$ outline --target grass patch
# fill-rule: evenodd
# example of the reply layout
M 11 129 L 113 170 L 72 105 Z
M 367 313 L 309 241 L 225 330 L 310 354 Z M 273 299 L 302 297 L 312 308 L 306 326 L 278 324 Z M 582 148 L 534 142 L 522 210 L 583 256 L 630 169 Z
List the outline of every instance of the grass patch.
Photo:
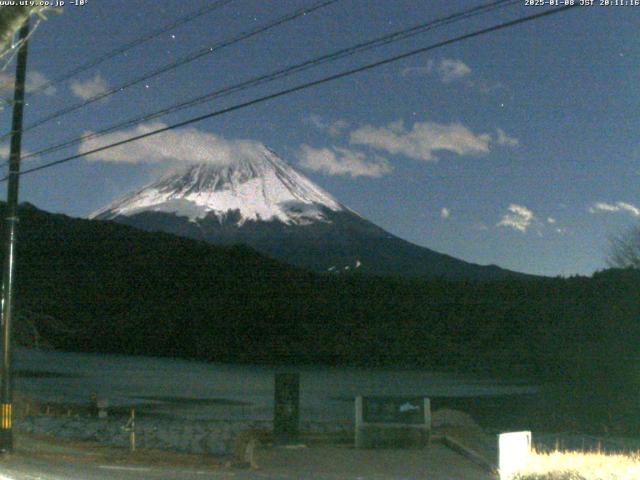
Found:
M 547 453 L 533 452 L 526 467 L 520 470 L 512 479 L 517 480 L 625 480 L 640 479 L 640 452 L 629 454 L 610 454 L 595 452 L 556 452 Z

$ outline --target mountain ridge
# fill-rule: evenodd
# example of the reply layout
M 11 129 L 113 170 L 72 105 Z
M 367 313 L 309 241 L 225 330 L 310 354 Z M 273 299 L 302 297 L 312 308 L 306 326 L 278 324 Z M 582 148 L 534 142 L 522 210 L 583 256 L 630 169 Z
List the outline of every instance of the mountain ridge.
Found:
M 111 220 L 148 231 L 162 231 L 215 244 L 244 244 L 272 258 L 317 272 L 344 272 L 356 270 L 367 274 L 433 278 L 444 277 L 453 279 L 488 280 L 528 276 L 492 265 L 477 265 L 406 241 L 386 231 L 347 207 L 280 158 L 264 145 L 259 155 L 248 155 L 231 164 L 189 164 L 130 194 L 118 199 L 89 217 L 96 220 Z

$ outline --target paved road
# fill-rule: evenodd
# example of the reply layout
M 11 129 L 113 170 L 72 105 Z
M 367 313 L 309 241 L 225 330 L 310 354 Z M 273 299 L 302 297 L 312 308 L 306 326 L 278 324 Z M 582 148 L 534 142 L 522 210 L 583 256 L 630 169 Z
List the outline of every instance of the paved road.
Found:
M 232 478 L 240 480 L 244 477 L 236 476 L 234 472 L 213 472 L 205 470 L 166 467 L 158 468 L 134 465 L 130 466 L 122 465 L 94 464 L 81 461 L 61 461 L 39 458 L 34 459 L 13 457 L 12 459 L 3 461 L 0 465 L 0 480 L 122 480 L 163 479 L 172 480 L 217 479 Z
M 22 455 L 15 455 L 0 462 L 0 480 L 140 480 L 145 479 L 192 480 L 199 479 L 268 480 L 386 480 L 395 479 L 410 480 L 490 480 L 494 478 L 472 462 L 441 445 L 433 445 L 425 450 L 357 450 L 346 447 L 318 447 L 293 450 L 274 448 L 261 450 L 257 457 L 259 469 L 254 471 L 221 467 L 217 468 L 192 466 L 186 467 L 129 465 L 108 463 L 98 460 L 69 459 L 62 456 L 33 457 Z

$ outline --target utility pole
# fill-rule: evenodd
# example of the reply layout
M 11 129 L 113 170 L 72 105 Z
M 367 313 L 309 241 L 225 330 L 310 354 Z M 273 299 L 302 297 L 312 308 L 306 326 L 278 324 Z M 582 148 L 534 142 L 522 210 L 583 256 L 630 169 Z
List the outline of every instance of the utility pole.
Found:
M 5 251 L 2 290 L 1 316 L 2 336 L 2 348 L 3 352 L 0 389 L 0 453 L 10 453 L 13 449 L 12 410 L 12 386 L 11 327 L 13 312 L 13 289 L 15 266 L 16 233 L 18 218 L 17 213 L 19 185 L 22 129 L 27 56 L 27 40 L 29 33 L 29 17 L 19 31 L 19 40 L 20 44 L 17 59 L 10 152 L 5 227 Z

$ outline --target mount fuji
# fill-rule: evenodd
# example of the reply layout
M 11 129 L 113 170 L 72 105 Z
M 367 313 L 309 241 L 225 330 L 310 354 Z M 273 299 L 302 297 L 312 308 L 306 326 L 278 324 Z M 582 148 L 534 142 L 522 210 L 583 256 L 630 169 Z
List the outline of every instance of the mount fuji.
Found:
M 405 241 L 387 232 L 346 207 L 267 148 L 263 147 L 235 160 L 230 166 L 207 163 L 192 164 L 168 174 L 137 191 L 126 195 L 92 214 L 90 219 L 114 221 L 148 231 L 159 231 L 218 244 L 245 244 L 266 255 L 290 264 L 321 272 L 361 272 L 371 274 L 431 278 L 438 277 L 474 280 L 491 280 L 524 275 L 492 266 L 483 266 L 466 262 Z

